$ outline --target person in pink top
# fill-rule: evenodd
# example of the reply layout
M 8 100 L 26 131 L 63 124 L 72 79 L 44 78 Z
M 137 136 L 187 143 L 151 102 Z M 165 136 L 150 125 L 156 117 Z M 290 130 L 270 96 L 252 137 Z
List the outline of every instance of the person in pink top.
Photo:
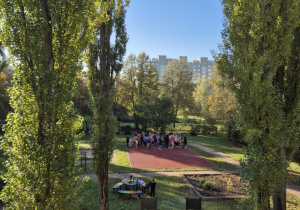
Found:
M 171 147 L 174 148 L 174 146 L 175 136 L 173 134 L 170 138 L 171 143 Z

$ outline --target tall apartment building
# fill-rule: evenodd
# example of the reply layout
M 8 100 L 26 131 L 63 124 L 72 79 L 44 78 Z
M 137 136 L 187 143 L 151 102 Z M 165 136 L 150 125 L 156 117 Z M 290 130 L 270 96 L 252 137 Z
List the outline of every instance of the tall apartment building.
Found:
M 209 77 L 211 73 L 211 69 L 212 69 L 214 65 L 214 61 L 210 61 L 207 57 L 201 57 L 197 60 L 194 60 L 188 63 L 187 56 L 179 56 L 179 58 L 177 59 L 171 59 L 166 57 L 168 56 L 164 55 L 159 55 L 158 58 L 153 58 L 151 59 L 152 65 L 153 65 L 157 68 L 159 76 L 160 77 L 162 77 L 163 68 L 168 65 L 168 63 L 172 61 L 173 60 L 180 60 L 182 59 L 189 64 L 190 68 L 190 69 L 193 73 L 193 78 L 192 80 L 193 82 L 200 78 L 204 77 L 209 78 Z

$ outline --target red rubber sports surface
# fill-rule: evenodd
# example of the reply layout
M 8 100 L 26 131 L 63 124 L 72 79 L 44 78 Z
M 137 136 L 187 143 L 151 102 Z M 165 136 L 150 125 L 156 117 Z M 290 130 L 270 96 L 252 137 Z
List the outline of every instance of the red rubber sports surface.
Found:
M 151 149 L 147 149 L 146 146 L 141 146 L 139 149 L 127 148 L 129 159 L 131 164 L 131 168 L 138 169 L 150 169 L 173 168 L 202 168 L 206 167 L 211 168 L 215 166 L 209 162 L 193 151 L 188 148 L 186 149 L 173 148 L 173 149 L 162 148 L 160 151 L 157 146 L 152 146 Z

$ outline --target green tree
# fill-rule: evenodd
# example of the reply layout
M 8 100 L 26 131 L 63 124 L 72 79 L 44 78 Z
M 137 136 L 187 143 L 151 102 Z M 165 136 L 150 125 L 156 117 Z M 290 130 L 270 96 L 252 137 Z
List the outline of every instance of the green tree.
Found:
M 166 129 L 167 125 L 171 124 L 173 120 L 173 103 L 171 99 L 167 97 L 163 96 L 160 98 L 157 96 L 153 96 L 149 102 L 145 101 L 142 101 L 133 107 L 134 111 L 137 115 L 139 118 L 143 130 L 147 130 L 150 126 L 156 130 L 160 129 L 161 133 L 164 133 Z
M 82 76 L 78 76 L 77 79 L 77 89 L 73 99 L 75 107 L 76 107 L 78 112 L 84 119 L 84 124 L 83 128 L 86 134 L 89 134 L 90 129 L 88 124 L 90 117 L 91 119 L 92 114 L 91 110 L 88 105 L 89 97 L 89 93 L 87 83 L 87 79 Z
M 132 54 L 130 54 L 127 58 L 124 64 L 122 77 L 120 79 L 120 83 L 122 83 L 122 85 L 116 84 L 119 85 L 118 92 L 122 93 L 123 94 L 119 97 L 122 97 L 125 105 L 128 110 L 131 110 L 132 108 L 135 104 L 137 100 L 137 81 L 136 76 L 137 72 L 136 63 L 136 56 Z
M 136 64 L 137 72 L 136 70 L 137 89 L 137 93 L 138 101 L 150 101 L 152 96 L 156 95 L 158 90 L 158 75 L 156 67 L 153 66 L 149 57 L 150 56 L 143 52 L 138 55 L 138 56 L 136 60 Z
M 122 101 L 119 97 L 118 99 L 123 102 L 125 107 L 133 114 L 135 122 L 135 127 L 137 128 L 139 127 L 139 123 L 143 123 L 140 118 L 136 115 L 135 111 L 136 109 L 132 108 L 140 103 L 142 103 L 149 102 L 154 95 L 158 95 L 158 75 L 156 67 L 153 66 L 149 57 L 146 53 L 142 52 L 137 57 L 132 54 L 128 56 L 126 60 L 124 65 L 122 77 L 119 82 L 122 82 L 122 85 L 116 85 L 119 87 L 118 92 L 121 93 Z
M 121 101 L 124 103 L 124 107 L 128 110 L 129 114 L 132 114 L 134 118 L 135 126 L 137 129 L 138 127 L 138 120 L 136 114 L 133 110 L 133 108 L 136 104 L 137 102 L 137 77 L 136 79 L 137 71 L 136 60 L 136 56 L 132 54 L 130 54 L 127 58 L 126 60 L 122 71 L 123 71 L 122 77 L 120 79 L 121 84 L 116 84 L 119 88 L 117 89 L 118 93 L 116 94 L 120 94 L 120 103 Z
M 0 124 L 4 124 L 6 117 L 8 113 L 8 112 L 12 111 L 11 107 L 9 103 L 10 98 L 9 97 L 8 91 L 9 85 L 8 81 L 6 79 L 6 75 L 2 72 L 0 72 Z
M 258 209 L 270 209 L 269 199 L 272 195 L 274 209 L 286 209 L 286 196 L 287 166 L 294 149 L 299 146 L 299 100 L 300 60 L 299 56 L 300 48 L 300 5 L 298 0 L 259 0 L 255 1 L 235 0 L 223 0 L 226 27 L 223 32 L 223 48 L 217 59 L 218 67 L 223 77 L 229 79 L 232 89 L 235 93 L 242 124 L 246 135 L 245 139 L 248 145 L 245 159 L 242 163 L 242 175 L 249 183 L 253 192 L 252 196 Z
M 74 208 L 77 200 L 71 200 L 74 198 L 75 184 L 77 177 L 74 167 L 78 151 L 77 136 L 76 131 L 80 128 L 81 120 L 75 113 L 72 101 L 76 79 L 81 67 L 78 63 L 80 55 L 88 43 L 91 29 L 88 17 L 95 10 L 93 1 L 84 0 L 64 1 L 20 1 L 8 0 L 0 2 L 1 14 L 1 40 L 16 60 L 15 66 L 16 70 L 14 84 L 10 92 L 12 105 L 14 112 L 8 115 L 5 137 L 2 146 L 9 157 L 7 166 L 8 170 L 5 177 L 7 184 L 1 195 L 5 202 L 9 202 L 9 209 L 63 209 Z
M 172 123 L 173 117 L 173 111 L 172 113 L 173 104 L 172 100 L 170 98 L 163 96 L 159 98 L 156 95 L 152 100 L 152 107 L 150 115 L 151 122 L 154 128 L 159 129 L 162 134 L 165 133 L 166 127 L 170 124 Z
M 194 93 L 196 111 L 197 115 L 198 115 L 205 118 L 207 116 L 211 113 L 209 113 L 209 108 L 208 99 L 212 94 L 212 88 L 209 84 L 209 82 L 206 77 L 202 77 L 196 81 L 196 85 Z
M 150 120 L 151 115 L 151 111 L 152 105 L 151 107 L 151 102 L 149 102 L 141 100 L 139 103 L 135 104 L 132 110 L 135 114 L 136 118 L 138 118 L 138 121 L 141 126 L 142 131 L 143 130 L 147 130 L 150 127 L 151 119 Z
M 93 125 L 92 129 L 93 133 L 92 142 L 93 164 L 99 183 L 99 193 L 98 210 L 108 210 L 108 167 L 115 143 L 116 123 L 116 119 L 112 112 L 112 108 L 114 96 L 113 86 L 114 88 L 115 75 L 119 73 L 122 67 L 122 62 L 128 40 L 125 25 L 125 7 L 129 5 L 129 1 L 101 0 L 98 9 L 99 13 L 96 22 L 94 33 L 94 41 L 89 47 L 89 51 L 86 57 L 89 70 L 88 72 L 91 109 L 93 113 Z M 113 31 L 115 31 L 115 41 L 113 45 L 111 42 L 111 36 Z
M 218 73 L 217 65 L 216 63 L 212 70 L 212 74 L 210 76 L 209 85 L 211 89 L 212 94 L 207 98 L 207 102 L 209 109 L 208 110 L 212 117 L 218 121 L 228 133 L 229 135 L 234 137 L 235 144 L 237 147 L 239 133 L 236 128 L 237 118 L 237 109 L 235 96 L 233 92 L 228 88 L 228 81 L 224 80 Z
M 161 84 L 161 94 L 169 97 L 172 101 L 174 106 L 173 111 L 174 109 L 173 116 L 173 126 L 175 129 L 175 124 L 178 112 L 180 110 L 190 109 L 191 110 L 194 104 L 192 92 L 194 91 L 194 85 L 191 80 L 192 80 L 192 72 L 188 64 L 183 60 L 174 60 L 169 63 L 163 70 L 163 74 Z
M 4 72 L 4 68 L 5 70 L 8 66 L 8 63 L 6 59 L 5 53 L 4 52 L 4 48 L 2 42 L 0 42 L 0 54 L 1 58 L 0 63 L 0 72 Z
M 125 84 L 124 78 L 120 78 L 122 77 L 119 75 L 115 78 L 115 90 L 113 107 L 113 111 L 117 118 L 117 120 L 119 120 L 124 117 L 128 117 L 129 113 L 132 111 L 128 109 L 128 97 L 124 97 L 130 95 L 128 94 L 127 94 L 130 90 L 125 87 L 128 87 L 126 82 Z

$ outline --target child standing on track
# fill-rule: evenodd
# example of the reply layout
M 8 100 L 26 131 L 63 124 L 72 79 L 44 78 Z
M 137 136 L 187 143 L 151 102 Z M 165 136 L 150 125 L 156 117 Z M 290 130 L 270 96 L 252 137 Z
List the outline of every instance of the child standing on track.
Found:
M 158 149 L 162 150 L 162 141 L 160 137 L 161 136 L 156 137 L 158 138 L 158 145 L 159 143 Z
M 146 136 L 147 142 L 147 149 L 150 149 L 150 146 L 151 140 L 149 135 L 147 138 Z
M 139 142 L 137 136 L 135 140 L 136 149 L 140 148 L 139 147 Z

